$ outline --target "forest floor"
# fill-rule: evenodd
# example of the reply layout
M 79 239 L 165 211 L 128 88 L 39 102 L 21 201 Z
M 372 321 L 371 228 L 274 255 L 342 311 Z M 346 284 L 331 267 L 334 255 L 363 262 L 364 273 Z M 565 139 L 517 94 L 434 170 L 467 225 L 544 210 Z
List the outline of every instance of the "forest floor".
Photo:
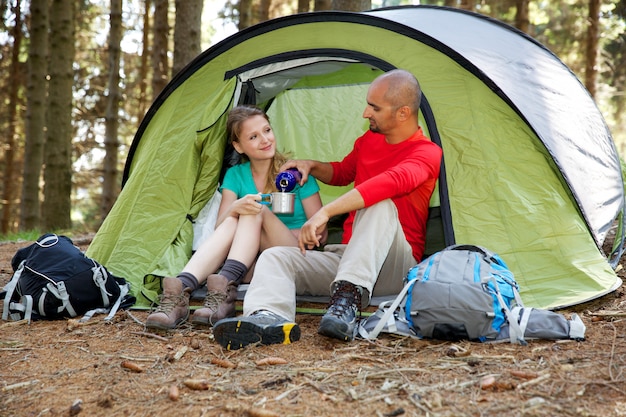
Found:
M 487 344 L 465 342 L 455 343 L 383 336 L 375 341 L 338 342 L 316 334 L 319 316 L 299 313 L 297 320 L 302 330 L 301 340 L 291 345 L 253 346 L 233 352 L 223 350 L 213 339 L 211 329 L 186 326 L 171 332 L 154 333 L 145 328 L 146 311 L 119 311 L 111 323 L 105 323 L 100 315 L 81 325 L 75 320 L 35 321 L 30 324 L 0 321 L 0 416 L 257 416 L 575 416 L 626 416 L 626 287 L 591 302 L 558 312 L 567 315 L 578 312 L 587 327 L 585 341 L 530 341 L 526 347 L 507 343 Z M 32 242 L 0 242 L 0 287 L 12 276 L 10 261 L 16 250 Z M 90 244 L 91 236 L 73 239 L 83 250 Z M 624 268 L 617 273 L 626 281 Z

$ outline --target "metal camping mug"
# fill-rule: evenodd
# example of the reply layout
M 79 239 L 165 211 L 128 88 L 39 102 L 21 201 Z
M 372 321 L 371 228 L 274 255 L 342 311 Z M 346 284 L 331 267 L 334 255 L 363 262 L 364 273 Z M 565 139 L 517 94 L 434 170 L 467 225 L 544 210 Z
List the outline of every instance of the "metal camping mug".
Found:
M 279 192 L 275 192 L 270 194 L 261 194 L 261 199 L 260 203 L 266 205 L 271 206 L 272 212 L 278 214 L 292 214 L 294 211 L 295 193 Z

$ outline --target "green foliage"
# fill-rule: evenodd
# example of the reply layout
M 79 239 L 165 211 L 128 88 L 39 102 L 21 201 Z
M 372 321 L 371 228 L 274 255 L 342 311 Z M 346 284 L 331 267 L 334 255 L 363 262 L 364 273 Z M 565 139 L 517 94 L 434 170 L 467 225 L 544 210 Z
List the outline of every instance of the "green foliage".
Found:
M 58 235 L 64 235 L 72 239 L 82 235 L 87 235 L 93 233 L 93 229 L 87 229 L 80 227 L 72 227 L 72 230 L 60 230 L 44 231 L 36 230 L 13 232 L 5 234 L 0 234 L 0 243 L 31 241 L 36 241 L 41 236 L 46 233 L 55 233 Z
M 12 232 L 5 235 L 0 234 L 0 243 L 12 242 L 29 241 L 33 241 L 40 237 L 42 233 L 36 229 L 31 231 Z

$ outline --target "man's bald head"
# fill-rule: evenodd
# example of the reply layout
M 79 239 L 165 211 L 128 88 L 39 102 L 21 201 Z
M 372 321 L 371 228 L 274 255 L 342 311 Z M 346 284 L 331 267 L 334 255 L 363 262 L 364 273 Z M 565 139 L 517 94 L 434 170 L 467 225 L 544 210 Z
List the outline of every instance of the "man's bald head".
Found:
M 408 71 L 400 69 L 395 69 L 381 75 L 374 80 L 374 83 L 385 83 L 387 87 L 385 98 L 391 105 L 397 109 L 404 106 L 408 106 L 416 118 L 418 114 L 421 98 L 421 89 L 419 83 L 414 75 Z

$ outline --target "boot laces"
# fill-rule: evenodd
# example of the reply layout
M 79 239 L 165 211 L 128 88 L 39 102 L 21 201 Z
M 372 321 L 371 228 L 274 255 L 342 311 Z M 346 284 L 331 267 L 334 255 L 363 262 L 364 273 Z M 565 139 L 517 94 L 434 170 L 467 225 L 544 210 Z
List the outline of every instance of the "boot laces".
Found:
M 225 301 L 227 297 L 227 293 L 213 290 L 209 290 L 205 298 L 203 305 L 204 308 L 208 308 L 216 311 L 220 304 Z
M 186 298 L 184 294 L 161 294 L 159 304 L 154 311 L 156 313 L 164 313 L 167 315 L 180 305 L 183 304 Z
M 351 311 L 356 315 L 361 315 L 361 293 L 357 287 L 351 283 L 343 282 L 336 288 L 331 297 L 328 307 L 328 313 L 329 313 L 338 317 L 342 317 L 347 312 Z

